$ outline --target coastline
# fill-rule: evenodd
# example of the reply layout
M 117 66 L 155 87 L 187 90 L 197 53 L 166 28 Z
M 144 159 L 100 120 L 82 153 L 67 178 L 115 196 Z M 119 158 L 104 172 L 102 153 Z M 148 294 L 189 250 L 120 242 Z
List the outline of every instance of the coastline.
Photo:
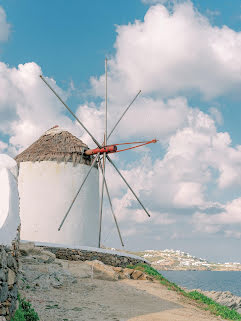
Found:
M 237 269 L 233 268 L 226 268 L 222 267 L 216 268 L 215 267 L 211 268 L 203 268 L 199 267 L 185 268 L 176 267 L 166 266 L 151 264 L 151 266 L 157 270 L 164 271 L 208 271 L 225 272 L 223 271 L 230 272 L 241 272 L 241 268 Z
M 131 251 L 125 251 L 129 253 L 139 256 L 149 261 L 152 267 L 157 270 L 170 271 L 241 271 L 241 262 L 227 262 L 223 263 L 217 262 L 211 262 L 206 259 L 196 257 L 188 253 L 182 251 L 180 250 L 166 249 L 164 250 L 153 250 L 135 251 L 137 252 Z
M 241 314 L 241 297 L 235 295 L 229 291 L 204 291 L 200 289 L 193 289 L 191 290 L 184 288 L 183 289 L 188 292 L 195 291 L 197 291 L 212 299 L 218 303 L 236 311 Z

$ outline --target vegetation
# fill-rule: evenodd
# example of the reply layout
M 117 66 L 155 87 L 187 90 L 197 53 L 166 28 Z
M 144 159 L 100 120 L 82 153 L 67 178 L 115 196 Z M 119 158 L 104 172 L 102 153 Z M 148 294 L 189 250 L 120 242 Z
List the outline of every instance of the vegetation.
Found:
M 195 291 L 187 292 L 174 283 L 169 281 L 161 275 L 158 271 L 146 264 L 141 263 L 134 266 L 128 266 L 128 268 L 132 268 L 133 269 L 142 271 L 147 274 L 155 278 L 155 279 L 160 281 L 160 283 L 168 287 L 168 289 L 173 290 L 177 292 L 186 297 L 196 301 L 199 305 L 200 307 L 210 311 L 214 314 L 228 320 L 241 320 L 241 314 L 234 310 L 220 304 L 211 299 L 197 291 Z
M 19 307 L 16 311 L 14 317 L 10 320 L 13 321 L 37 321 L 39 320 L 39 316 L 38 315 L 32 307 L 30 302 L 26 301 L 24 298 L 22 299 L 19 294 L 18 297 Z

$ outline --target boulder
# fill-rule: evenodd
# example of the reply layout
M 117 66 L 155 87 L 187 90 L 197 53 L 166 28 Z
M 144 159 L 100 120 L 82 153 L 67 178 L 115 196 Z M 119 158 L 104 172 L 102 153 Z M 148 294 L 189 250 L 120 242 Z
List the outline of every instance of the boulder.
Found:
M 55 254 L 52 254 L 54 253 L 47 251 L 43 250 L 37 255 L 32 255 L 34 256 L 32 257 L 36 259 L 38 263 L 50 263 L 54 262 L 56 258 Z
M 134 270 L 131 275 L 131 278 L 135 280 L 139 279 L 143 274 L 143 272 L 138 270 Z
M 133 273 L 133 269 L 128 268 L 124 268 L 123 270 L 123 274 L 125 278 L 131 278 L 131 274 Z
M 123 268 L 121 267 L 113 267 L 113 270 L 119 273 L 123 271 Z
M 98 279 L 110 281 L 117 281 L 119 278 L 119 276 L 117 272 L 110 266 L 106 265 L 100 261 L 96 260 L 92 261 L 85 261 L 85 262 L 93 267 L 93 277 L 94 279 Z
M 20 254 L 24 256 L 28 256 L 28 255 L 33 253 L 35 248 L 35 246 L 33 242 L 27 242 L 25 243 L 20 243 L 19 246 Z
M 139 280 L 149 280 L 148 274 L 147 276 L 144 272 L 138 279 Z M 151 279 L 151 281 L 152 281 L 152 280 Z
M 8 286 L 10 286 L 14 284 L 16 280 L 16 276 L 15 272 L 14 272 L 10 269 L 8 267 Z

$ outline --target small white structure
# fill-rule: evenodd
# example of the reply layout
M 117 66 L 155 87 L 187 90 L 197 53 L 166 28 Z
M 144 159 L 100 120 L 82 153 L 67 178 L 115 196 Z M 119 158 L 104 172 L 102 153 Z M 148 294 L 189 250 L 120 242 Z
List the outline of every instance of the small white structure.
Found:
M 84 155 L 83 151 L 89 148 L 80 140 L 68 132 L 56 126 L 49 130 L 28 148 L 16 157 L 19 167 L 19 176 L 18 180 L 20 199 L 21 239 L 24 240 L 38 242 L 45 242 L 55 244 L 64 244 L 68 246 L 85 246 L 98 247 L 99 218 L 99 176 L 97 167 L 93 168 L 83 188 L 79 194 L 69 214 L 61 231 L 57 230 L 82 182 L 90 166 L 91 158 Z
M 12 241 L 16 238 L 18 228 L 20 224 L 19 209 L 19 199 L 17 181 L 17 163 L 9 156 L 4 154 L 0 154 L 0 245 L 11 245 Z

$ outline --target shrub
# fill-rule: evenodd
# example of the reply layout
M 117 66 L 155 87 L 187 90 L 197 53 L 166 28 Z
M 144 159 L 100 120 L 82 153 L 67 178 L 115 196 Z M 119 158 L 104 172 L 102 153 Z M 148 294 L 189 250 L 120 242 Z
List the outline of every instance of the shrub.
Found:
M 14 317 L 10 320 L 13 321 L 37 321 L 39 320 L 39 316 L 38 315 L 32 307 L 30 302 L 26 301 L 25 298 L 22 299 L 19 294 L 18 297 L 19 307 L 16 311 Z

